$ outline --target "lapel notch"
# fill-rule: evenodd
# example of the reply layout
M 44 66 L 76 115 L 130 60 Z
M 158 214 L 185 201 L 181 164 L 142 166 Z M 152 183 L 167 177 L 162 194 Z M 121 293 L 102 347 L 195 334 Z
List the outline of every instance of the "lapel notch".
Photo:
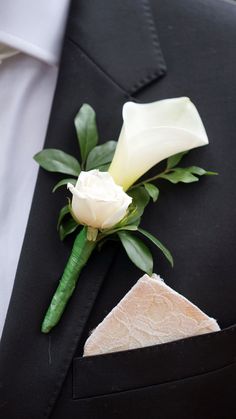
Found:
M 100 0 L 98 8 L 92 0 L 85 0 L 87 1 L 73 2 L 69 20 L 68 36 L 75 42 L 81 50 L 89 56 L 91 60 L 129 94 L 132 95 L 150 83 L 157 80 L 166 74 L 166 66 L 160 45 L 150 5 L 149 0 L 130 0 L 120 1 Z

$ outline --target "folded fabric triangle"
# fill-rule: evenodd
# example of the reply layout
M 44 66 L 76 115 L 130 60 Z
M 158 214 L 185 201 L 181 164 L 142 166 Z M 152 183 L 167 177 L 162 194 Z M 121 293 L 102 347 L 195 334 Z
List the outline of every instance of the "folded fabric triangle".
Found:
M 154 274 L 151 278 L 146 274 L 138 280 L 138 281 L 111 312 L 104 319 L 91 334 L 87 340 L 84 347 L 84 356 L 88 356 L 125 350 L 160 344 L 196 335 L 203 334 L 220 330 L 220 329 L 215 319 L 209 317 L 197 307 L 184 297 L 165 284 L 160 277 Z

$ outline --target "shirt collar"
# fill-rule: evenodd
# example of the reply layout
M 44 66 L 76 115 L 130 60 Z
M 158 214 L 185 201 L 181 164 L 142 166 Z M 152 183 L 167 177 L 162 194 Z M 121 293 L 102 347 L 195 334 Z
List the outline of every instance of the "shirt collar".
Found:
M 0 5 L 0 42 L 4 43 L 25 53 L 35 57 L 50 64 L 58 65 L 61 49 L 65 28 L 70 0 L 42 0 L 38 1 L 26 0 L 1 0 Z

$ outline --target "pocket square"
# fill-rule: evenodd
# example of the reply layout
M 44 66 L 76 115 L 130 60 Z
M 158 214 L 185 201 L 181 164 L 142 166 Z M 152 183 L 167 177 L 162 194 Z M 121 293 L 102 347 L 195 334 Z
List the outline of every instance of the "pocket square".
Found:
M 89 337 L 86 342 L 84 348 L 84 356 L 89 356 L 138 348 L 160 344 L 188 337 L 212 332 L 221 330 L 216 320 L 208 316 L 186 298 L 165 284 L 163 280 L 155 274 L 151 277 L 145 274 L 137 282 L 131 289 L 96 328 Z

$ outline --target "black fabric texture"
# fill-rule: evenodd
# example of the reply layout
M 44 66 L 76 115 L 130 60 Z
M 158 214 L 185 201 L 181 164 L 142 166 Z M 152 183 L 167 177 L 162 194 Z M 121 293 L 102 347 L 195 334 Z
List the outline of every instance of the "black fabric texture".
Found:
M 55 226 L 59 209 L 64 203 L 64 192 L 52 195 L 51 190 L 57 179 L 53 175 L 40 171 L 10 306 L 0 348 L 0 417 L 4 419 L 124 419 L 170 419 L 235 419 L 236 355 L 236 306 L 235 302 L 236 284 L 235 232 L 236 228 L 235 148 L 236 70 L 235 44 L 236 26 L 236 5 L 222 0 L 150 0 L 150 4 L 142 1 L 119 0 L 115 2 L 102 1 L 97 8 L 92 1 L 73 0 L 70 14 L 55 97 L 45 145 L 62 149 L 71 154 L 79 153 L 73 125 L 74 115 L 85 101 L 96 109 L 101 141 L 117 139 L 122 122 L 121 111 L 123 103 L 130 99 L 141 102 L 148 102 L 169 97 L 189 96 L 200 112 L 210 140 L 210 146 L 192 151 L 183 163 L 187 165 L 196 164 L 207 169 L 219 172 L 219 176 L 202 179 L 194 185 L 171 185 L 164 182 L 159 183 L 161 192 L 158 204 L 150 204 L 143 217 L 142 226 L 150 231 L 168 246 L 174 255 L 175 267 L 171 269 L 161 254 L 152 246 L 155 272 L 159 273 L 169 285 L 189 299 L 212 317 L 216 318 L 223 330 L 219 332 L 158 346 L 85 359 L 81 358 L 84 343 L 90 332 L 119 301 L 142 274 L 128 259 L 120 244 L 106 246 L 100 253 L 96 252 L 81 276 L 78 286 L 61 322 L 49 336 L 40 334 L 40 325 L 45 311 L 62 272 L 72 245 L 72 239 L 60 243 Z

